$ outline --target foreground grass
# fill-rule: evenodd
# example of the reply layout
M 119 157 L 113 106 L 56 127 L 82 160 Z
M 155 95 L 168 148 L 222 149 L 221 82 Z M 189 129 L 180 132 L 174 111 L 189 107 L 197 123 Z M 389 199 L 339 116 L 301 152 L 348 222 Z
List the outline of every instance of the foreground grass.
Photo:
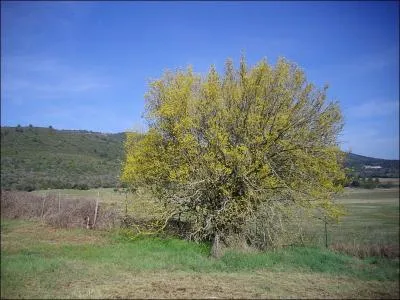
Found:
M 164 298 L 205 298 L 212 297 L 235 298 L 263 298 L 290 297 L 323 298 L 327 297 L 364 298 L 395 298 L 399 296 L 398 289 L 399 261 L 376 258 L 361 260 L 318 248 L 289 248 L 274 252 L 252 253 L 227 252 L 219 261 L 209 257 L 209 245 L 192 243 L 176 239 L 144 238 L 132 241 L 117 232 L 54 229 L 37 222 L 14 220 L 2 220 L 1 227 L 1 287 L 1 298 Z

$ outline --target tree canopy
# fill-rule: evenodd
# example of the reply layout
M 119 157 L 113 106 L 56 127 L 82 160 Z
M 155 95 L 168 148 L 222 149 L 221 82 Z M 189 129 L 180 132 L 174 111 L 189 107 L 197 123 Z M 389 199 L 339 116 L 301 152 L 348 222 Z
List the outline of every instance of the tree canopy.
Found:
M 262 205 L 279 203 L 283 206 L 295 206 L 309 209 L 318 208 L 328 216 L 337 218 L 341 211 L 332 203 L 332 195 L 341 189 L 340 182 L 345 179 L 342 165 L 343 155 L 338 146 L 338 137 L 343 125 L 341 112 L 338 103 L 327 100 L 327 87 L 319 88 L 308 82 L 303 71 L 296 65 L 281 57 L 273 67 L 264 59 L 250 69 L 243 56 L 237 70 L 231 60 L 226 61 L 224 73 L 220 75 L 212 65 L 206 77 L 195 74 L 191 68 L 174 72 L 165 72 L 161 78 L 151 82 L 146 97 L 146 113 L 149 129 L 143 136 L 133 133 L 128 134 L 125 145 L 126 156 L 121 179 L 133 187 L 148 186 L 165 206 L 169 216 L 180 213 L 191 225 L 191 238 L 198 240 L 213 239 L 242 231 L 246 220 L 257 212 Z

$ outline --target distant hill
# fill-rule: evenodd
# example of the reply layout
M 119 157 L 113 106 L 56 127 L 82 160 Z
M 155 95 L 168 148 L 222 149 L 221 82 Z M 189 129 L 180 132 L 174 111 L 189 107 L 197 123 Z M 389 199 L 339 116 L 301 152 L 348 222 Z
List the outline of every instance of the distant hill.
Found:
M 1 127 L 1 189 L 9 189 L 28 190 L 54 188 L 76 188 L 81 189 L 97 187 L 113 187 L 117 185 L 124 153 L 123 144 L 125 133 L 109 134 L 80 130 L 56 130 L 52 128 L 46 128 L 30 126 L 26 127 Z M 399 177 L 399 161 L 379 159 L 353 154 L 349 154 L 346 161 L 346 167 L 353 168 L 356 173 L 364 177 Z M 366 169 L 365 166 L 382 167 Z
M 368 157 L 350 153 L 347 157 L 345 164 L 346 167 L 354 169 L 355 172 L 362 177 L 374 177 L 399 178 L 399 160 L 390 160 Z
M 107 134 L 86 131 L 62 130 L 29 126 L 30 127 L 1 127 L 1 189 L 12 189 L 25 190 L 55 188 L 69 188 L 110 187 L 117 185 L 123 154 L 123 142 L 125 137 L 125 133 Z

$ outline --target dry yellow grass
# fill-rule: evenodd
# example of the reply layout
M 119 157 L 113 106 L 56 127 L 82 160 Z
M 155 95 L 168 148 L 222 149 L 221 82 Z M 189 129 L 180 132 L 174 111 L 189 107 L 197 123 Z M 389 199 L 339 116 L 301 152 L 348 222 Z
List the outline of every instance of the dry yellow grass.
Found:
M 347 298 L 358 299 L 362 298 L 375 299 L 386 298 L 396 299 L 400 296 L 398 283 L 391 282 L 363 281 L 348 277 L 335 277 L 327 275 L 315 274 L 261 271 L 252 273 L 206 274 L 175 272 L 142 272 L 137 274 L 123 273 L 109 281 L 93 283 L 89 281 L 77 282 L 70 286 L 70 295 L 77 298 L 133 298 L 146 299 L 151 298 L 188 299 L 192 298 L 199 299 L 252 299 L 279 298 L 310 299 Z

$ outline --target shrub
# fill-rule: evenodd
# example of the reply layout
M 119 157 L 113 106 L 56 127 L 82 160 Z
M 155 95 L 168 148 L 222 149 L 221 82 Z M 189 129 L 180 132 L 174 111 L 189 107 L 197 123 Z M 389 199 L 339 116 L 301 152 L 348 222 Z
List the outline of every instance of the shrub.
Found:
M 74 189 L 83 190 L 89 190 L 89 188 L 88 184 L 84 183 L 80 183 L 79 184 L 75 184 L 71 187 Z
M 58 227 L 66 228 L 77 227 L 86 228 L 87 223 L 92 228 L 93 223 L 96 201 L 95 199 L 84 197 L 76 197 L 74 198 L 61 196 L 60 207 L 58 197 L 54 194 L 49 194 L 45 196 L 41 196 L 30 193 L 22 192 L 16 192 L 2 191 L 1 196 L 1 218 L 11 218 L 34 219 L 40 218 L 49 224 Z M 120 215 L 115 207 L 99 204 L 97 217 L 95 227 L 101 229 L 110 229 L 120 224 Z M 89 223 L 87 221 L 89 216 Z

